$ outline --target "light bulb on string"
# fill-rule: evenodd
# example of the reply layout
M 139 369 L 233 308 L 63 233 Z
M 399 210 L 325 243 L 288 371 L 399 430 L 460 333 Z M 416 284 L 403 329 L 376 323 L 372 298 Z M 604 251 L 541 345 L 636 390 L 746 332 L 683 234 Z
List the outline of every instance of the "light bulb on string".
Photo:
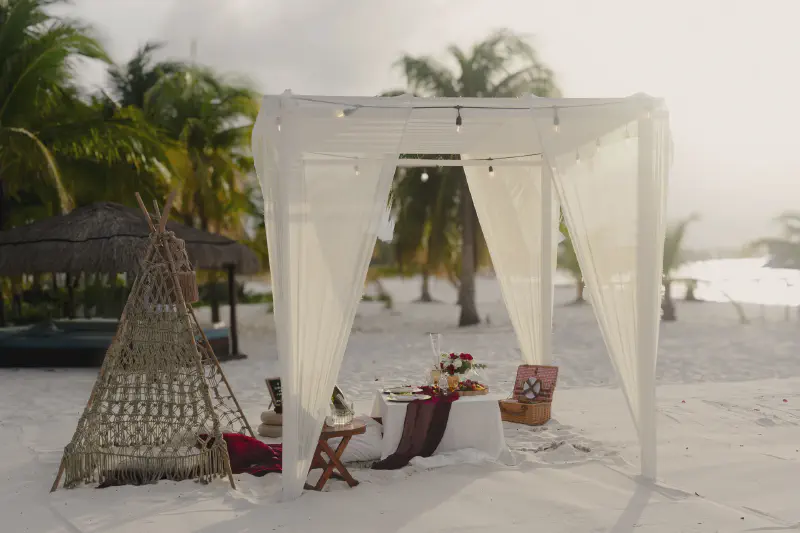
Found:
M 338 110 L 337 109 L 336 116 L 338 118 L 343 118 L 345 115 L 345 111 L 342 109 Z
M 354 169 L 356 177 L 360 175 L 360 170 L 358 165 L 355 165 Z
M 277 118 L 276 116 L 276 123 L 277 129 L 280 133 L 281 129 L 281 119 L 279 115 Z
M 494 169 L 492 165 L 490 164 L 488 169 L 489 173 L 489 178 L 493 178 L 495 175 Z M 490 157 L 489 159 L 490 163 L 492 160 Z
M 601 138 L 598 137 L 596 141 L 596 151 L 599 152 L 600 152 L 602 146 L 601 142 Z
M 578 151 L 576 151 L 576 164 L 580 164 L 581 162 L 580 152 Z
M 560 119 L 558 113 L 558 108 L 554 106 L 553 111 L 554 109 L 553 124 L 553 128 L 554 132 L 558 133 L 560 129 Z
M 426 170 L 423 170 L 423 171 L 420 178 L 423 183 L 428 181 L 429 177 L 429 176 Z
M 463 122 L 460 112 L 461 106 L 456 106 L 457 113 L 456 122 L 456 132 L 460 134 L 462 124 Z

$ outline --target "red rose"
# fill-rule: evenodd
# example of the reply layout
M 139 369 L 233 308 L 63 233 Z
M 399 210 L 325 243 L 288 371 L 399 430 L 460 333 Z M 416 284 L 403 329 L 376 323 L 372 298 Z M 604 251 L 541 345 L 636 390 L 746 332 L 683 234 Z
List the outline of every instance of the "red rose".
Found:
M 460 355 L 460 357 L 462 360 L 469 361 L 473 360 L 473 358 L 470 354 L 464 353 Z
M 454 375 L 455 371 L 455 369 L 454 365 L 450 364 L 451 365 L 447 366 L 447 371 L 450 375 Z
M 450 355 L 450 359 L 455 359 L 459 357 L 455 354 L 455 353 L 451 353 Z

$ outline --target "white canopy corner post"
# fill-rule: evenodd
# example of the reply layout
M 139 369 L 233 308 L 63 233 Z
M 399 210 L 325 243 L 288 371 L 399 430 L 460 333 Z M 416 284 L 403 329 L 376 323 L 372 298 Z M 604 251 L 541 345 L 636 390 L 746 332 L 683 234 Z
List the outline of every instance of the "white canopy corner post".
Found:
M 380 221 L 385 212 L 397 154 L 391 154 L 391 163 L 384 164 L 378 159 L 351 166 L 307 166 L 302 158 L 301 130 L 293 109 L 291 96 L 284 96 L 278 118 L 267 114 L 257 122 L 253 137 L 255 160 L 264 198 L 274 299 L 274 306 L 283 392 L 283 496 L 287 499 L 297 498 L 302 492 L 341 364 L 373 250 Z
M 520 345 L 523 362 L 527 364 L 552 364 L 551 338 L 552 334 L 553 276 L 555 268 L 557 241 L 556 237 L 558 209 L 556 205 L 549 172 L 544 172 L 538 158 L 528 157 L 529 166 L 492 166 L 494 176 L 489 175 L 489 161 L 483 166 L 464 167 L 468 184 L 510 318 Z
M 656 474 L 655 369 L 659 322 L 659 293 L 664 236 L 664 190 L 668 169 L 663 153 L 669 142 L 655 142 L 656 133 L 661 140 L 668 138 L 665 120 L 654 130 L 652 113 L 647 111 L 657 100 L 642 100 L 639 117 L 588 143 L 568 149 L 556 141 L 558 134 L 541 127 L 546 162 L 552 169 L 554 182 L 602 335 L 636 427 L 642 450 L 642 475 L 653 479 Z
M 657 437 L 656 370 L 660 317 L 660 293 L 663 271 L 663 253 L 666 227 L 665 208 L 667 177 L 670 163 L 671 143 L 668 133 L 666 112 L 661 109 L 647 112 L 639 121 L 637 210 L 638 216 L 636 305 L 637 309 L 636 350 L 638 355 L 639 417 L 638 429 L 641 447 L 641 473 L 644 478 L 654 480 L 657 474 Z

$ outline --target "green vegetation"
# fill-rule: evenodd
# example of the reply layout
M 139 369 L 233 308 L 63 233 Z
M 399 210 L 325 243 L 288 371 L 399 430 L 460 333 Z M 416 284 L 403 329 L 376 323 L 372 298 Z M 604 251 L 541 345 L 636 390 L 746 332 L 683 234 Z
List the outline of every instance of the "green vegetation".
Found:
M 89 26 L 53 15 L 50 8 L 61 0 L 8 0 L 0 3 L 0 132 L 0 231 L 101 200 L 136 206 L 134 192 L 139 191 L 147 202 L 163 199 L 171 188 L 179 191 L 173 214 L 185 224 L 249 242 L 265 241 L 263 232 L 251 240 L 244 230 L 247 218 L 259 214 L 251 200 L 255 184 L 249 146 L 251 129 L 258 109 L 258 98 L 248 83 L 229 81 L 207 68 L 182 62 L 156 62 L 153 57 L 160 45 L 148 42 L 124 65 L 114 65 Z M 73 66 L 80 57 L 107 63 L 110 91 L 90 92 L 78 85 Z M 13 279 L 3 283 L 3 301 L 18 300 L 23 291 L 40 291 L 39 280 Z M 212 307 L 218 321 L 218 298 L 211 296 Z M 209 282 L 217 282 L 216 275 L 210 274 Z

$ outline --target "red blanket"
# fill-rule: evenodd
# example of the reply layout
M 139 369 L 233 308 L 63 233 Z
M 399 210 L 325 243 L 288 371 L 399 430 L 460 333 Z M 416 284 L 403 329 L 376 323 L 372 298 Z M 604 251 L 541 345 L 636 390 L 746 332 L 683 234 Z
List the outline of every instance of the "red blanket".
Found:
M 230 460 L 231 467 L 234 474 L 247 473 L 259 477 L 271 472 L 282 473 L 282 444 L 268 445 L 255 438 L 237 433 L 224 433 L 223 438 L 225 439 Z

